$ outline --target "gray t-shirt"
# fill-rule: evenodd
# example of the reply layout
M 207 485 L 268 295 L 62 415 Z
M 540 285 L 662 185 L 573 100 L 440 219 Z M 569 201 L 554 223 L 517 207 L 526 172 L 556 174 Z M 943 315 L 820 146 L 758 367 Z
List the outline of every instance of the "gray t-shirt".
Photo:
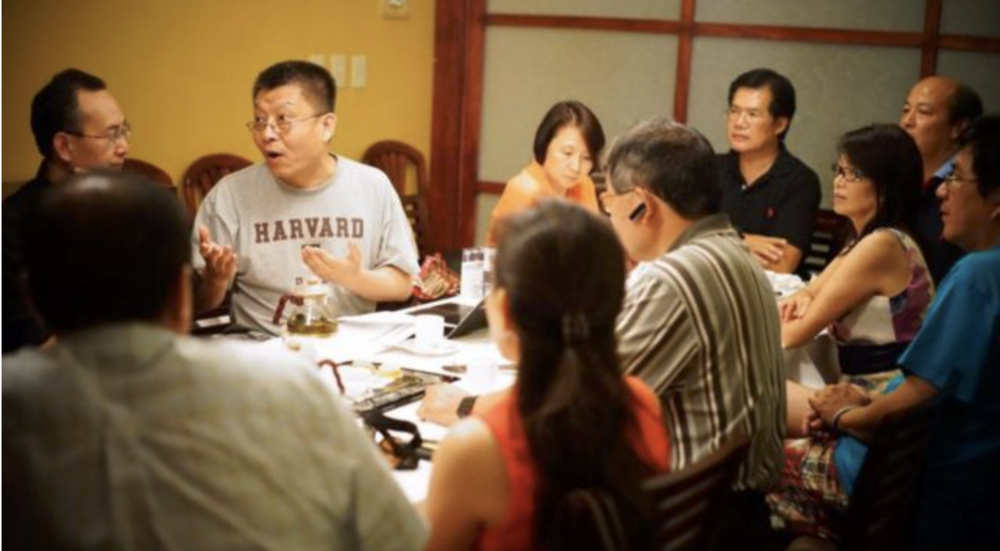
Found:
M 220 245 L 231 245 L 240 258 L 233 289 L 232 307 L 236 322 L 253 329 L 277 335 L 280 328 L 272 323 L 273 313 L 282 295 L 291 291 L 306 278 L 315 276 L 301 260 L 301 248 L 306 245 L 315 245 L 336 258 L 347 258 L 349 242 L 357 242 L 361 250 L 363 268 L 368 270 L 392 266 L 414 276 L 419 270 L 413 236 L 398 196 L 385 174 L 375 168 L 338 156 L 335 174 L 318 187 L 305 190 L 289 186 L 276 179 L 266 165 L 257 164 L 223 178 L 205 198 L 196 217 L 192 239 L 194 269 L 201 271 L 205 263 L 199 252 L 198 227 L 207 226 L 213 240 Z M 371 312 L 375 304 L 333 284 L 338 316 Z

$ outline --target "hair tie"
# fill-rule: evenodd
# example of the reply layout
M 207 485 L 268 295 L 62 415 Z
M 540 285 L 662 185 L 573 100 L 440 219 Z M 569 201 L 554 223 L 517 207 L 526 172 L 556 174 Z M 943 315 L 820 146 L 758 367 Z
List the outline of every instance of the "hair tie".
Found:
M 582 342 L 588 339 L 590 334 L 589 323 L 585 315 L 581 312 L 563 314 L 562 320 L 562 335 L 565 342 L 572 344 Z

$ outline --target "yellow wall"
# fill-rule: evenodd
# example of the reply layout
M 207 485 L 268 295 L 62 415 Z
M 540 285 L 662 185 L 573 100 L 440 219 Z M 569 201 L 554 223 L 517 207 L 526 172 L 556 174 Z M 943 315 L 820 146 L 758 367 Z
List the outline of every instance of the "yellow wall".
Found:
M 338 84 L 338 131 L 331 146 L 334 151 L 356 159 L 376 140 L 392 138 L 410 143 L 429 154 L 433 70 L 434 0 L 412 0 L 411 18 L 398 21 L 381 17 L 381 0 L 10 0 L 3 4 L 3 91 L 2 170 L 3 182 L 32 178 L 39 159 L 29 126 L 30 98 L 57 72 L 71 65 L 102 77 L 121 104 L 134 128 L 129 155 L 162 166 L 178 183 L 187 164 L 205 153 L 230 152 L 260 160 L 244 122 L 251 118 L 251 87 L 258 72 L 274 62 L 318 54 L 364 54 L 368 62 L 368 86 L 358 90 Z

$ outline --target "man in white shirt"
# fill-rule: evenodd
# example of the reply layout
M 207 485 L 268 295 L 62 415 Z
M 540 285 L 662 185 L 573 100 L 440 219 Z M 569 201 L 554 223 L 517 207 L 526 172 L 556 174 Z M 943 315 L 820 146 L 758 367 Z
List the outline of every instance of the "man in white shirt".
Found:
M 427 531 L 389 474 L 385 462 L 343 404 L 328 389 L 308 363 L 286 353 L 248 344 L 201 341 L 184 336 L 191 319 L 190 251 L 186 216 L 173 194 L 134 174 L 100 172 L 72 180 L 43 199 L 26 250 L 29 289 L 34 303 L 59 341 L 47 349 L 28 349 L 3 359 L 3 463 L 4 543 L 23 549 L 422 549 Z

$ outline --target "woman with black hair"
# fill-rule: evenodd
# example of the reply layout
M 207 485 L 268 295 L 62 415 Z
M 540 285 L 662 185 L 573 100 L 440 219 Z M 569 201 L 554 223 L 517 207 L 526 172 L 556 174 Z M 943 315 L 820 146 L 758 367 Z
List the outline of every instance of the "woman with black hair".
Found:
M 833 169 L 833 207 L 835 212 L 849 220 L 852 234 L 845 248 L 815 280 L 781 304 L 783 346 L 787 349 L 804 345 L 827 327 L 842 349 L 841 371 L 852 375 L 891 370 L 898 356 L 919 330 L 934 289 L 923 254 L 909 232 L 919 194 L 922 170 L 921 157 L 913 139 L 896 125 L 872 125 L 849 132 L 842 137 L 838 146 L 839 158 Z
M 492 212 L 485 242 L 486 246 L 495 246 L 497 240 L 496 229 L 499 220 L 533 206 L 544 198 L 560 198 L 577 204 L 595 213 L 599 210 L 595 185 L 589 176 L 605 144 L 604 131 L 596 115 L 585 105 L 578 101 L 560 101 L 549 109 L 536 131 L 533 146 L 533 161 L 506 184 L 503 194 Z
M 896 125 L 871 125 L 844 134 L 838 145 L 839 159 L 833 167 L 834 211 L 850 220 L 852 233 L 844 249 L 815 280 L 780 305 L 782 320 L 782 342 L 785 349 L 802 346 L 827 327 L 837 342 L 841 371 L 849 375 L 843 385 L 871 397 L 893 391 L 900 383 L 897 359 L 920 330 L 934 294 L 934 285 L 922 253 L 909 231 L 922 180 L 922 161 L 914 139 Z M 768 496 L 773 523 L 796 532 L 833 538 L 831 517 L 844 511 L 853 488 L 853 477 L 838 476 L 838 470 L 860 469 L 858 461 L 848 465 L 843 456 L 847 449 L 832 438 L 805 438 L 816 424 L 814 401 L 842 385 L 819 392 L 791 382 L 787 383 L 787 436 L 794 438 L 785 442 L 785 465 L 778 488 Z
M 510 392 L 487 410 L 457 424 L 438 450 L 426 510 L 433 531 L 428 549 L 548 549 L 560 540 L 552 521 L 558 503 L 569 491 L 582 488 L 602 491 L 616 502 L 628 539 L 641 548 L 647 548 L 653 537 L 648 504 L 640 487 L 642 479 L 667 469 L 670 454 L 657 397 L 641 381 L 621 375 L 616 351 L 615 324 L 624 296 L 624 252 L 611 228 L 596 216 L 563 201 L 544 201 L 539 207 L 505 219 L 500 225 L 494 289 L 486 301 L 491 337 L 503 355 L 518 363 L 518 380 Z

